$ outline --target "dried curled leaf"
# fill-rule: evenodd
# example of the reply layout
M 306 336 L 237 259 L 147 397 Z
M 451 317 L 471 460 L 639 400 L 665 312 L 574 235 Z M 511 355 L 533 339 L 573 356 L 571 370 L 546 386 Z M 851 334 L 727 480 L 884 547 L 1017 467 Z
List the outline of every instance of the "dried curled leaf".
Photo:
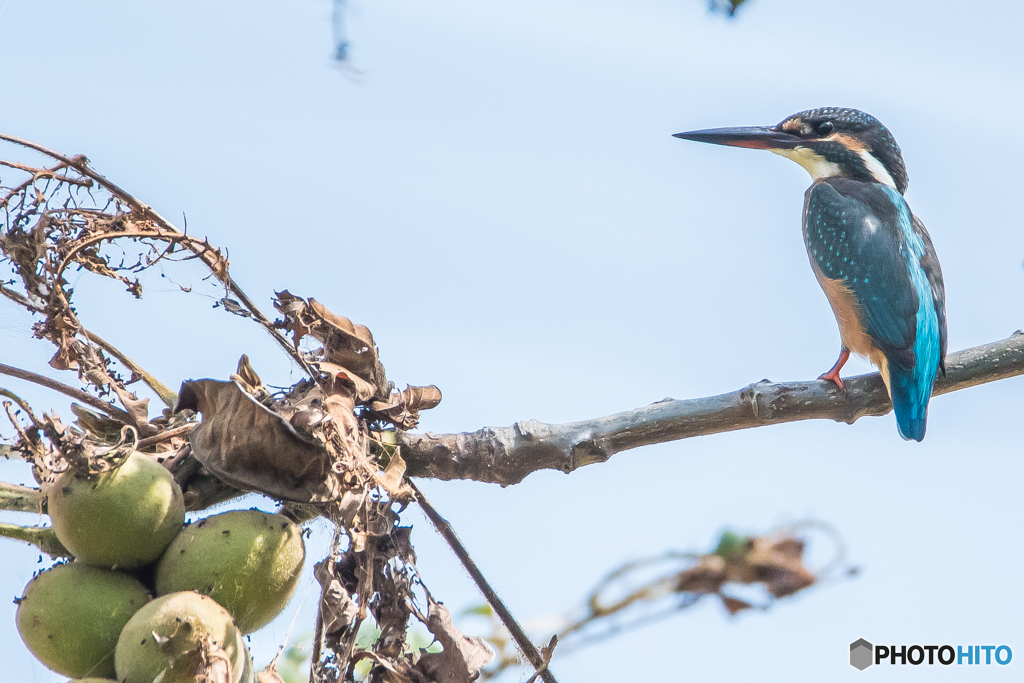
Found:
M 375 401 L 370 404 L 371 417 L 386 420 L 402 429 L 414 429 L 418 424 L 420 411 L 436 407 L 440 403 L 442 396 L 439 388 L 433 385 L 419 387 L 415 386 L 408 386 L 403 392 L 393 392 L 387 401 Z
M 364 326 L 355 324 L 347 318 L 335 314 L 314 299 L 304 300 L 286 291 L 276 293 L 275 306 L 285 317 L 282 327 L 292 333 L 293 342 L 297 345 L 303 336 L 312 336 L 323 345 L 323 361 L 347 369 L 373 387 L 373 397 L 379 400 L 386 400 L 391 391 L 391 386 L 388 381 L 370 330 Z
M 657 605 L 670 595 L 675 602 L 673 609 L 687 609 L 709 595 L 717 598 L 728 612 L 733 615 L 751 609 L 767 610 L 776 599 L 790 595 L 818 583 L 821 578 L 803 565 L 804 542 L 797 534 L 801 528 L 815 528 L 831 535 L 839 560 L 842 544 L 828 525 L 807 521 L 758 537 L 747 536 L 727 531 L 722 534 L 715 549 L 707 554 L 669 552 L 657 556 L 629 562 L 609 572 L 591 593 L 584 614 L 567 616 L 559 635 L 560 639 L 575 638 L 586 629 L 585 642 L 595 642 L 648 622 L 650 615 L 664 614 Z M 491 676 L 517 662 L 502 654 L 496 668 L 488 671 Z M 492 636 L 490 640 L 500 648 L 503 641 Z M 739 584 L 753 586 L 754 590 L 740 589 Z M 739 597 L 731 594 L 741 590 L 746 594 Z M 827 566 L 838 567 L 836 561 Z
M 415 493 L 405 478 L 406 464 L 397 449 L 383 472 L 376 475 L 379 485 L 388 491 L 392 501 L 406 504 L 415 498 Z
M 251 394 L 258 394 L 266 391 L 260 377 L 252 367 L 249 358 L 246 353 L 240 357 L 235 376 L 232 377 L 241 383 L 240 384 Z
M 83 430 L 98 438 L 109 441 L 116 439 L 120 436 L 122 423 L 88 409 L 76 403 L 71 403 L 71 411 L 77 418 L 76 423 Z
M 370 677 L 366 679 L 374 683 L 423 683 L 420 676 L 414 679 L 399 670 L 399 666 L 403 671 L 408 671 L 405 661 L 394 663 L 371 651 L 363 650 L 356 653 L 353 657 L 349 667 L 350 672 L 354 670 L 356 665 L 363 660 L 368 659 L 374 663 L 370 673 Z
M 721 598 L 722 603 L 724 607 L 730 615 L 734 615 L 740 612 L 754 608 L 751 603 L 731 597 L 722 595 Z
M 746 584 L 762 584 L 772 596 L 778 598 L 790 595 L 815 583 L 817 577 L 803 565 L 804 542 L 788 533 L 772 534 L 760 537 L 745 537 L 729 532 L 724 532 L 714 552 L 700 557 L 697 564 L 679 574 L 676 585 L 676 591 L 700 594 L 719 593 L 724 584 L 731 582 Z
M 726 559 L 711 553 L 700 558 L 696 565 L 680 573 L 675 588 L 677 592 L 701 594 L 717 593 L 728 579 Z
M 781 535 L 755 538 L 751 549 L 735 572 L 736 576 L 750 581 L 763 583 L 770 594 L 777 598 L 788 596 L 814 584 L 817 578 L 803 564 L 804 541 L 790 536 Z
M 480 670 L 494 658 L 495 652 L 486 641 L 479 637 L 466 637 L 453 625 L 450 613 L 444 605 L 436 601 L 428 593 L 429 607 L 427 627 L 444 648 L 442 653 L 423 653 L 415 669 L 437 683 L 471 683 L 479 677 Z
M 315 564 L 314 569 L 314 574 L 321 587 L 321 600 L 319 612 L 322 620 L 324 632 L 329 636 L 350 628 L 359 613 L 359 609 L 339 579 L 335 577 L 334 572 L 335 563 L 329 558 Z
M 231 485 L 247 490 L 261 492 L 276 498 L 303 503 L 332 501 L 340 497 L 342 490 L 340 478 L 333 470 L 328 451 L 319 442 L 295 429 L 288 420 L 261 404 L 236 383 L 205 379 L 183 382 L 175 411 L 190 409 L 203 414 L 203 422 L 190 432 L 190 441 L 194 455 L 212 473 Z
M 363 379 L 356 374 L 339 365 L 322 361 L 311 363 L 317 369 L 331 378 L 332 382 L 348 386 L 354 395 L 355 403 L 363 404 L 373 397 L 376 391 L 376 386 Z
M 435 407 L 441 401 L 441 392 L 436 386 L 408 387 L 402 392 L 393 392 L 393 384 L 388 381 L 370 330 L 330 311 L 314 299 L 305 300 L 286 291 L 276 293 L 275 307 L 283 314 L 285 319 L 274 324 L 292 333 L 293 343 L 297 346 L 303 337 L 310 336 L 321 342 L 322 348 L 316 355 L 321 359 L 310 363 L 330 378 L 324 386 L 326 393 L 334 393 L 338 383 L 350 384 L 357 405 L 365 405 L 367 409 L 363 416 L 369 421 L 389 422 L 402 429 L 412 429 L 418 425 L 420 411 Z

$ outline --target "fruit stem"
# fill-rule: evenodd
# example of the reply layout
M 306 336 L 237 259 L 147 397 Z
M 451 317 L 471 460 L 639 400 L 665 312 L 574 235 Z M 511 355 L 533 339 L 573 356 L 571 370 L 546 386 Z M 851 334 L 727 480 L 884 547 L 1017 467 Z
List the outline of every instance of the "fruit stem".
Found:
M 55 558 L 62 557 L 72 557 L 71 553 L 61 544 L 52 528 L 46 527 L 26 527 L 0 522 L 0 537 L 5 537 L 27 542 L 32 544 L 48 555 Z
M 40 501 L 41 495 L 38 489 L 23 486 L 0 481 L 0 509 L 27 512 L 40 512 Z

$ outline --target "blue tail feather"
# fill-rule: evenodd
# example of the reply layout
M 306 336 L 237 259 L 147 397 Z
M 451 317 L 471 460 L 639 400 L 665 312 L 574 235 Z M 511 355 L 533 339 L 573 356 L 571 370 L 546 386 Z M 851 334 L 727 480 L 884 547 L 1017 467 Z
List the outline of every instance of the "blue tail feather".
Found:
M 934 383 L 934 373 L 930 378 L 921 376 L 923 373 L 905 369 L 893 363 L 889 368 L 891 398 L 900 436 L 906 440 L 922 441 L 925 436 L 928 404 Z

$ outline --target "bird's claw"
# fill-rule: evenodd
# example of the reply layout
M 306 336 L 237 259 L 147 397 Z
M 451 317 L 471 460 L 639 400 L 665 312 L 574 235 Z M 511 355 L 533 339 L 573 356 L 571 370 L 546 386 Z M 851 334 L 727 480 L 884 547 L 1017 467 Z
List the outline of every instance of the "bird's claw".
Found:
M 845 386 L 840 376 L 838 368 L 833 368 L 832 370 L 819 376 L 818 379 L 833 382 L 839 389 L 841 391 L 845 392 Z

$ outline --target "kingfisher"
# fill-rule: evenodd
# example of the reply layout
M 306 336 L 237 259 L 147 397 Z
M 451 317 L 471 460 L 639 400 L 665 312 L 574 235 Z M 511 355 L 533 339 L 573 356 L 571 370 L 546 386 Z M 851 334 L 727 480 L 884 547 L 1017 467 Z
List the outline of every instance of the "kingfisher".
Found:
M 803 234 L 811 266 L 835 314 L 841 336 L 841 350 L 835 365 L 818 379 L 832 381 L 843 391 L 840 371 L 853 352 L 878 368 L 892 402 L 900 436 L 921 442 L 926 432 L 927 408 L 938 372 L 944 374 L 947 339 L 943 278 L 933 243 L 923 223 L 912 212 L 903 197 L 909 181 L 901 150 L 890 131 L 876 118 L 857 109 L 828 107 L 798 112 L 772 127 L 737 127 L 700 130 L 675 134 L 679 139 L 769 151 L 795 161 L 808 171 L 813 182 L 804 195 Z

